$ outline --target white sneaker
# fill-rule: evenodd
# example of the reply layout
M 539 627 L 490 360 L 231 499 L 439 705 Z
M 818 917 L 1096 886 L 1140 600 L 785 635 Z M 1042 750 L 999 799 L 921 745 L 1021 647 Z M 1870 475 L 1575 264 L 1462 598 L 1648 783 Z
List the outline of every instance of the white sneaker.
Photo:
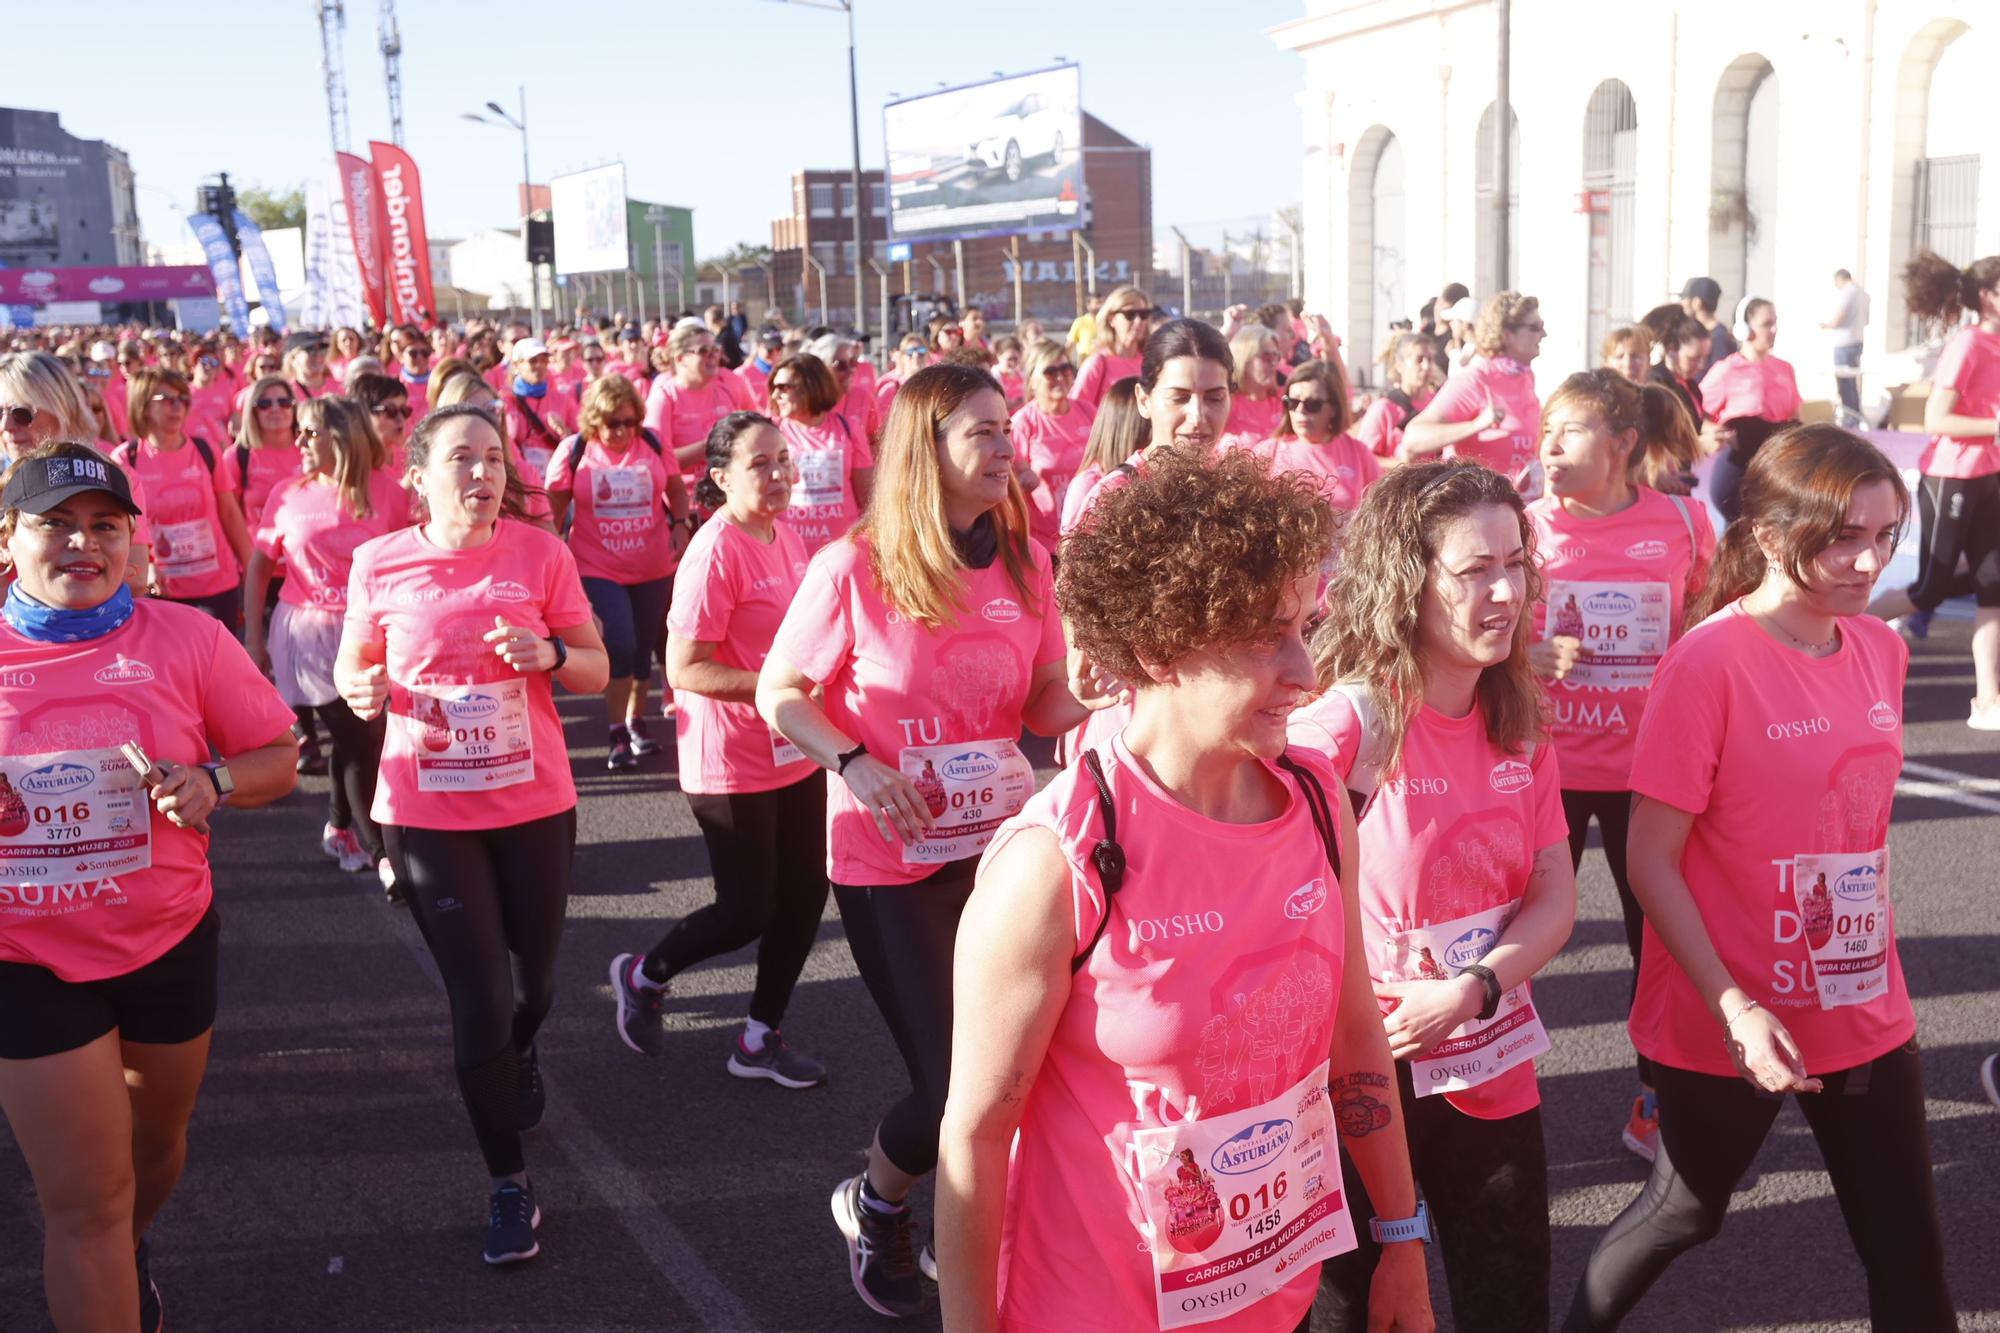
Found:
M 1988 1055 L 1982 1063 L 1980 1069 L 1981 1084 L 1988 1099 L 1995 1107 L 2000 1107 L 2000 1070 L 1996 1070 L 1996 1065 L 2000 1065 L 2000 1053 Z
M 1971 729 L 1984 732 L 2000 732 L 2000 704 L 1990 704 L 1982 707 L 1978 702 L 1974 701 L 1966 725 Z
M 323 826 L 322 839 L 320 845 L 323 854 L 332 859 L 338 860 L 342 856 L 343 848 L 342 836 L 346 831 L 337 829 L 329 823 Z
M 341 844 L 338 860 L 338 868 L 343 873 L 353 874 L 366 872 L 375 869 L 375 863 L 361 847 L 355 834 L 350 830 L 340 830 Z

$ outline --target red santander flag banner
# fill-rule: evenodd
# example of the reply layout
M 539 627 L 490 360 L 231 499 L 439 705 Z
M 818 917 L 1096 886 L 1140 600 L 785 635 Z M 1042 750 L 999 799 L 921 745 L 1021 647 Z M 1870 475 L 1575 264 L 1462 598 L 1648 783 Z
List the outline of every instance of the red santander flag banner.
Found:
M 368 160 L 350 153 L 336 153 L 336 163 L 365 299 L 371 318 L 378 329 L 388 324 L 384 283 L 381 209 L 374 168 Z
M 386 285 L 392 317 L 398 321 L 429 327 L 434 321 L 435 305 L 418 170 L 412 158 L 397 145 L 371 140 L 370 148 L 379 195 L 378 214 L 383 220 L 383 250 Z

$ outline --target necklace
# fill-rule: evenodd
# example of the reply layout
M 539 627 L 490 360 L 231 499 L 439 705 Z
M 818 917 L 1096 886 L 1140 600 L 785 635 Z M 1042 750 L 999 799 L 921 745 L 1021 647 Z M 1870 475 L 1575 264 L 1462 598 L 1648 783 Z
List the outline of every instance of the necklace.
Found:
M 1780 622 L 1769 612 L 1765 612 L 1761 614 L 1765 622 L 1776 628 L 1796 645 L 1813 656 L 1821 656 L 1833 651 L 1839 641 L 1839 632 L 1837 622 L 1833 634 L 1824 643 L 1810 642 L 1794 634 Z

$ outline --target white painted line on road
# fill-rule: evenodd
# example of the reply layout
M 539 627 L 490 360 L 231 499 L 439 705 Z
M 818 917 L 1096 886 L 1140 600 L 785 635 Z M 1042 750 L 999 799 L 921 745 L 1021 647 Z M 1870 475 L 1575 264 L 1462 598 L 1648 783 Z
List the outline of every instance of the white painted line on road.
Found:
M 622 1163 L 549 1079 L 544 1078 L 546 1107 L 557 1122 L 550 1127 L 567 1156 L 663 1279 L 679 1293 L 703 1328 L 729 1330 L 756 1328 L 756 1320 L 707 1264 L 651 1196 L 636 1175 Z M 428 950 L 417 933 L 392 922 L 387 927 L 444 995 L 443 981 Z
M 1979 794 L 1985 791 L 2000 791 L 2000 781 L 1985 779 L 1906 759 L 1903 766 L 1904 773 L 1918 776 L 1898 778 L 1897 791 L 1908 796 L 1946 801 L 1986 813 L 2000 814 L 2000 799 Z

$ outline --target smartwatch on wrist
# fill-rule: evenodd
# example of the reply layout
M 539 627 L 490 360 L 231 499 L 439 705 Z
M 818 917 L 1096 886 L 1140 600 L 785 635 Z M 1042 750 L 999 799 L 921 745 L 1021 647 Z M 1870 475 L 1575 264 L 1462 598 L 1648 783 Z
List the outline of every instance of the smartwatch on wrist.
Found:
M 1428 1217 L 1427 1202 L 1419 1201 L 1415 1214 L 1408 1218 L 1388 1220 L 1373 1217 L 1369 1223 L 1370 1233 L 1376 1243 L 1381 1244 L 1418 1240 L 1428 1243 L 1433 1239 Z
M 853 760 L 867 753 L 866 743 L 861 743 L 838 755 L 835 770 L 836 774 L 844 777 L 845 770 Z
M 1489 1020 L 1496 1014 L 1503 992 L 1494 971 L 1482 964 L 1474 963 L 1460 969 L 1460 975 L 1472 975 L 1480 981 L 1485 993 L 1485 1000 L 1476 1018 L 1481 1021 Z
M 566 664 L 569 653 L 566 643 L 559 636 L 551 635 L 548 640 L 555 650 L 556 660 L 549 670 L 552 672 L 561 670 Z
M 200 765 L 214 786 L 219 803 L 226 804 L 229 797 L 235 789 L 234 779 L 225 763 L 215 763 Z

